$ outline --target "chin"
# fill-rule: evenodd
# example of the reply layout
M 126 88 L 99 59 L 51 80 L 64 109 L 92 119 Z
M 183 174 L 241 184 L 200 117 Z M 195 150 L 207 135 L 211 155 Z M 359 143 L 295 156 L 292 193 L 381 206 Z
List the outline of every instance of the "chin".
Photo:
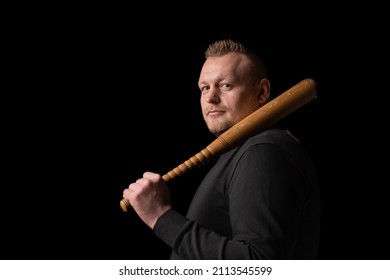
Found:
M 224 124 L 223 124 L 216 126 L 208 126 L 210 132 L 215 135 L 218 136 L 222 134 L 230 128 L 231 126 L 226 123 Z
M 224 133 L 227 129 L 222 130 L 210 129 L 209 128 L 210 133 L 211 133 L 217 137 Z

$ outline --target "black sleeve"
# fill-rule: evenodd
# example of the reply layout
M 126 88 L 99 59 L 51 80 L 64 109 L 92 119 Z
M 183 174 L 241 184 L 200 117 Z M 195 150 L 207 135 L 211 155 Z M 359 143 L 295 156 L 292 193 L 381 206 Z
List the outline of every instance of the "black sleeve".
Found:
M 268 144 L 259 144 L 248 148 L 241 156 L 229 181 L 227 195 L 232 232 L 232 237 L 222 236 L 186 218 L 173 210 L 169 211 L 158 220 L 154 229 L 155 233 L 169 245 L 173 248 L 174 254 L 184 259 L 291 259 L 292 252 L 296 237 L 303 197 L 303 179 L 293 160 L 276 145 Z

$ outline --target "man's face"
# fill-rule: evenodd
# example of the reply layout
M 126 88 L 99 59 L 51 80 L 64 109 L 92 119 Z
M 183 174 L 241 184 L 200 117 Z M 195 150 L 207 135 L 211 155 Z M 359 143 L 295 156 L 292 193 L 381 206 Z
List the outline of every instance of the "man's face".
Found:
M 255 83 L 250 67 L 249 62 L 245 56 L 237 53 L 231 53 L 217 57 L 211 57 L 206 60 L 201 71 L 198 84 L 201 91 L 201 97 L 200 99 L 203 117 L 210 132 L 218 136 L 225 131 L 260 107 L 258 98 L 259 92 L 259 85 Z

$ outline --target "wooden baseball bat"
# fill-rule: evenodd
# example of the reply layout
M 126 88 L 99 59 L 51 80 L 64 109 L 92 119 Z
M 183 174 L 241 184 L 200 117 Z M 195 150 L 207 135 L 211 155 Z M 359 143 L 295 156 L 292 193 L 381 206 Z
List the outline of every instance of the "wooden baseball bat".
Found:
M 230 128 L 218 137 L 204 149 L 161 177 L 166 181 L 168 181 L 206 163 L 212 159 L 238 146 L 244 142 L 250 137 L 258 133 L 275 124 L 280 120 L 317 97 L 316 88 L 316 84 L 313 79 L 307 78 L 298 83 L 286 91 L 264 105 Z M 125 213 L 131 205 L 127 199 L 123 198 L 119 204 Z

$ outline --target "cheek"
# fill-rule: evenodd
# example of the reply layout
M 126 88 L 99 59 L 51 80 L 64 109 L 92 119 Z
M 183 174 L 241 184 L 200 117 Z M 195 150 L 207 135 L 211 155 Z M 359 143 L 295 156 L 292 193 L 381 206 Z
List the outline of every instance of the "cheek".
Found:
M 200 104 L 201 106 L 201 111 L 203 116 L 205 117 L 205 108 L 206 108 L 204 103 L 201 102 Z
M 201 97 L 200 100 L 200 104 L 202 111 L 207 107 L 207 103 L 205 98 Z

